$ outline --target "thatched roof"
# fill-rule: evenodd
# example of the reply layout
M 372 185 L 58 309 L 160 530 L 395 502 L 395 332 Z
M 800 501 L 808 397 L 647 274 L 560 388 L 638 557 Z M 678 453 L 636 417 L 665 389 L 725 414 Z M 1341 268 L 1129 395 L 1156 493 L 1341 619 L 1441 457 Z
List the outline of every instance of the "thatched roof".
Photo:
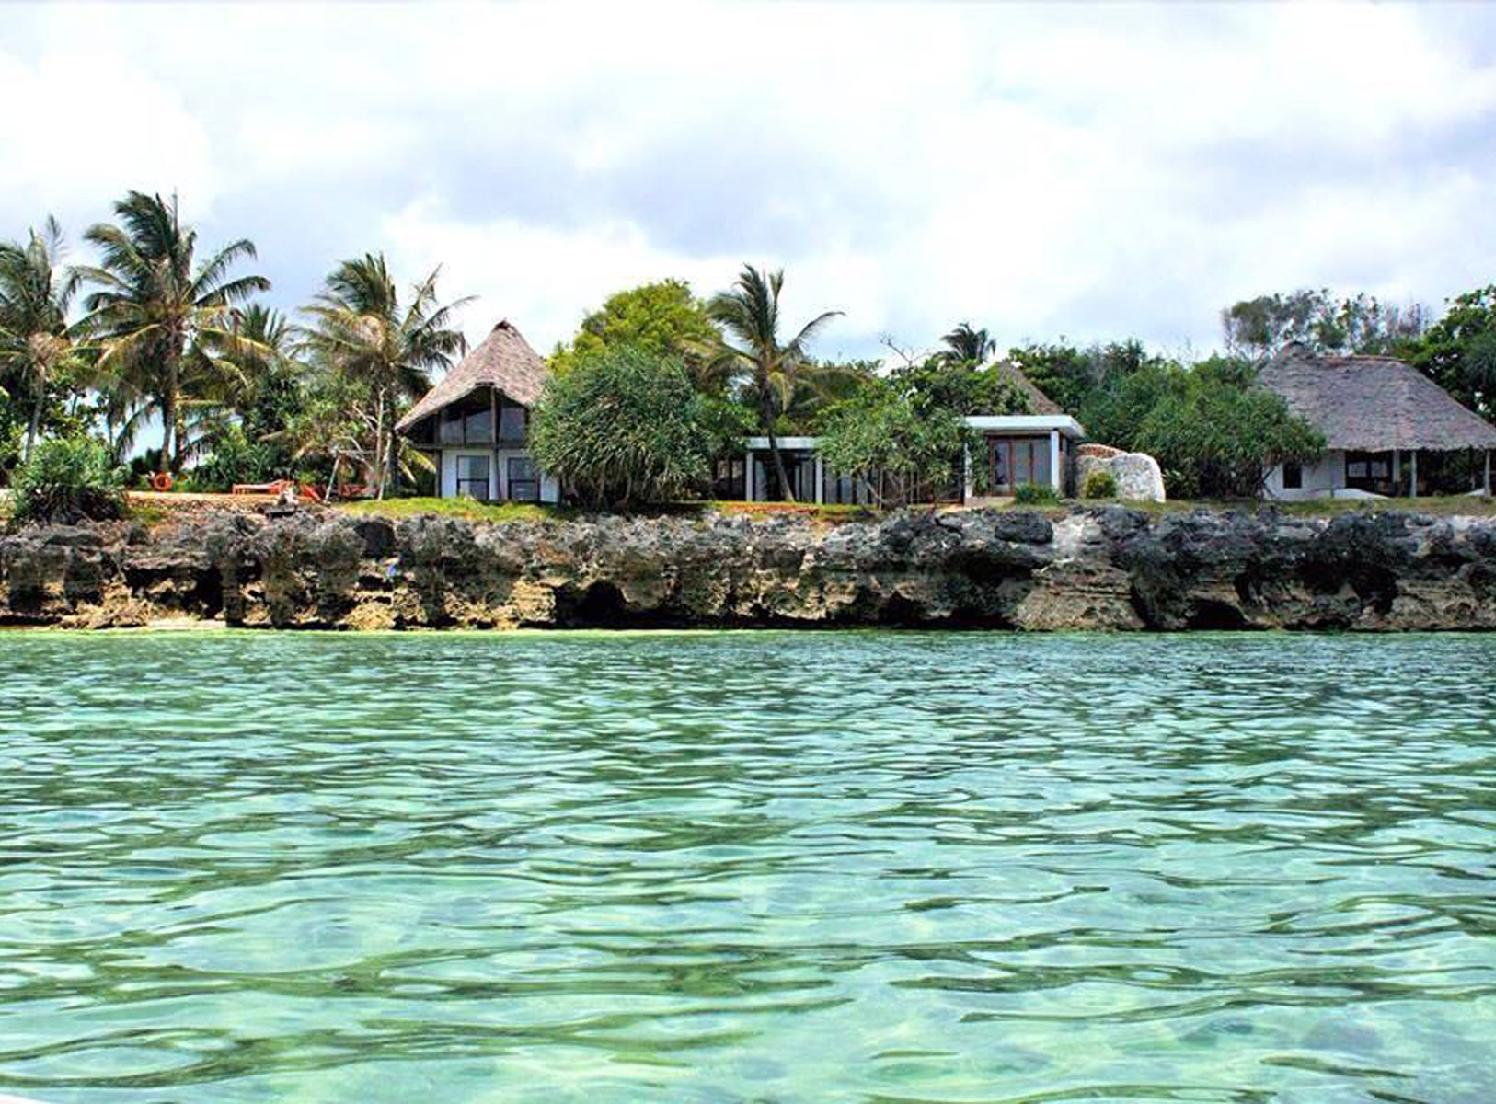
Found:
M 1284 398 L 1290 408 L 1323 431 L 1329 448 L 1361 451 L 1420 450 L 1441 451 L 1496 448 L 1496 428 L 1458 402 L 1439 386 L 1405 362 L 1384 356 L 1311 356 L 1302 346 L 1292 345 L 1262 367 L 1259 382 Z
M 1062 407 L 1051 399 L 1029 379 L 1019 367 L 1009 361 L 999 361 L 995 367 L 1003 379 L 1026 397 L 1031 413 L 1037 415 L 1060 415 L 1065 413 Z
M 497 388 L 517 403 L 531 407 L 539 397 L 548 371 L 547 366 L 512 323 L 506 319 L 500 321 L 483 341 L 469 352 L 458 365 L 449 371 L 397 424 L 397 430 L 403 432 L 424 418 L 461 399 L 484 385 Z

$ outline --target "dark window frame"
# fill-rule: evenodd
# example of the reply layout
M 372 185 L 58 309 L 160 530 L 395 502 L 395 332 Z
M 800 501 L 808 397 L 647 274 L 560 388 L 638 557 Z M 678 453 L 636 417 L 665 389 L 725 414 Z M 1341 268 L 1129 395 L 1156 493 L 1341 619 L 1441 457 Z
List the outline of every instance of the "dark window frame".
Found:
M 1347 451 L 1344 454 L 1345 487 L 1377 493 L 1394 494 L 1392 456 L 1390 452 Z M 1360 469 L 1359 473 L 1353 472 L 1353 466 Z
M 505 472 L 507 497 L 509 501 L 530 502 L 540 502 L 541 475 L 530 456 L 508 456 L 506 460 Z M 515 464 L 529 464 L 531 475 L 517 479 L 514 474 Z M 523 496 L 516 493 L 516 485 L 529 488 L 534 493 Z
M 454 492 L 457 497 L 463 497 L 465 486 L 481 484 L 482 494 L 473 494 L 469 490 L 467 496 L 481 502 L 490 501 L 490 494 L 493 472 L 492 457 L 486 454 L 458 453 L 454 459 Z M 485 473 L 481 479 L 472 476 L 464 477 L 462 473 L 464 461 L 478 461 L 484 461 Z

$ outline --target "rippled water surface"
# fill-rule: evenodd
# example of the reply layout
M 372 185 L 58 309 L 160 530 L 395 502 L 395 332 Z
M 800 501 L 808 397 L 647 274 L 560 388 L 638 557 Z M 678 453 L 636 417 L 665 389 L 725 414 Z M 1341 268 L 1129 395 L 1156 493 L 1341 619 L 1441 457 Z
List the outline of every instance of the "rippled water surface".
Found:
M 206 634 L 0 637 L 0 1089 L 49 1101 L 985 1101 L 1090 1100 L 1487 1102 L 1496 1098 L 1496 637 L 1060 637 L 913 633 L 335 636 Z

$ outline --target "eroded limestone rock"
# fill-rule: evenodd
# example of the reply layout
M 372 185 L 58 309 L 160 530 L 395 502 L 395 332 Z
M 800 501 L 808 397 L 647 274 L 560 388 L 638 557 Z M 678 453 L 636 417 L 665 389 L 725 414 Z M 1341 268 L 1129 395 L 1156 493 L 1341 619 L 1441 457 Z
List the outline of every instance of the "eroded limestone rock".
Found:
M 1361 513 L 1318 519 L 1259 513 L 1202 511 L 1158 517 L 1114 505 L 1078 508 L 1057 519 L 1022 511 L 903 512 L 877 521 L 825 525 L 800 516 L 618 517 L 494 524 L 428 516 L 394 522 L 310 509 L 277 518 L 237 512 L 208 513 L 149 533 L 128 525 L 32 527 L 0 537 L 0 624 L 112 627 L 172 619 L 220 619 L 231 625 L 301 628 L 888 625 L 1108 630 L 1230 628 L 1399 630 L 1496 628 L 1496 520 Z

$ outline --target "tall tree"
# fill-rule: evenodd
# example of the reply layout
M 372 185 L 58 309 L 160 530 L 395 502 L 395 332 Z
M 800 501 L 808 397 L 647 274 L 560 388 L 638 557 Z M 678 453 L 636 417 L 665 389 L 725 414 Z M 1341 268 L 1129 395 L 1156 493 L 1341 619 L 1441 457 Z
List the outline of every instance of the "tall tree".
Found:
M 114 375 L 149 397 L 164 425 L 160 471 L 178 471 L 183 458 L 183 364 L 192 356 L 199 365 L 219 365 L 223 350 L 243 350 L 246 340 L 232 331 L 233 307 L 268 289 L 271 282 L 259 275 L 230 277 L 231 268 L 242 259 L 256 259 L 256 249 L 249 239 L 236 240 L 197 264 L 197 231 L 181 224 L 177 199 L 133 191 L 113 206 L 119 224 L 97 223 L 85 235 L 101 252 L 100 265 L 78 270 L 96 288 L 87 298 L 88 321 L 100 334 L 99 372 Z
M 779 335 L 779 298 L 784 278 L 782 269 L 766 274 L 746 264 L 732 289 L 714 295 L 708 304 L 708 313 L 737 344 L 725 341 L 716 362 L 743 378 L 758 408 L 760 423 L 768 441 L 781 492 L 793 502 L 794 498 L 779 447 L 776 422 L 793 397 L 800 372 L 808 364 L 807 346 L 817 331 L 842 311 L 824 311 L 801 328 L 789 342 L 781 342 Z
M 1426 331 L 1407 353 L 1410 363 L 1443 387 L 1462 403 L 1488 419 L 1496 417 L 1496 284 L 1461 294 L 1452 299 L 1444 316 Z
M 984 363 L 995 351 L 996 343 L 985 328 L 974 329 L 969 322 L 963 321 L 942 337 L 942 342 L 947 347 L 938 354 L 943 361 L 976 365 Z
M 1262 295 L 1235 303 L 1221 312 L 1222 326 L 1227 349 L 1234 354 L 1259 358 L 1271 356 L 1293 341 L 1319 354 L 1395 354 L 1418 339 L 1429 324 L 1428 310 L 1416 303 L 1405 307 L 1383 303 L 1366 293 L 1335 299 L 1327 289 L 1300 289 L 1293 292 Z
M 38 435 L 49 388 L 60 371 L 81 366 L 83 349 L 80 343 L 81 324 L 68 322 L 69 309 L 79 286 L 79 276 L 60 270 L 64 236 L 57 221 L 49 216 L 41 232 L 31 229 L 27 243 L 0 243 L 0 385 L 29 398 L 29 414 L 22 459 L 30 459 Z
M 636 348 L 659 358 L 679 358 L 703 391 L 720 390 L 720 381 L 708 380 L 703 373 L 719 334 L 707 314 L 706 304 L 694 296 L 685 280 L 665 279 L 614 293 L 608 297 L 601 308 L 586 315 L 570 344 L 558 345 L 550 359 L 553 370 L 563 374 L 586 356 L 623 346 Z
M 314 322 L 306 341 L 310 351 L 366 398 L 373 435 L 373 459 L 378 497 L 383 498 L 398 473 L 398 452 L 394 428 L 403 404 L 418 397 L 431 387 L 431 371 L 448 368 L 466 349 L 465 337 L 451 325 L 454 310 L 471 301 L 471 297 L 441 305 L 436 290 L 439 268 L 413 287 L 410 301 L 403 305 L 382 253 L 343 261 L 326 279 L 325 289 L 305 311 Z

